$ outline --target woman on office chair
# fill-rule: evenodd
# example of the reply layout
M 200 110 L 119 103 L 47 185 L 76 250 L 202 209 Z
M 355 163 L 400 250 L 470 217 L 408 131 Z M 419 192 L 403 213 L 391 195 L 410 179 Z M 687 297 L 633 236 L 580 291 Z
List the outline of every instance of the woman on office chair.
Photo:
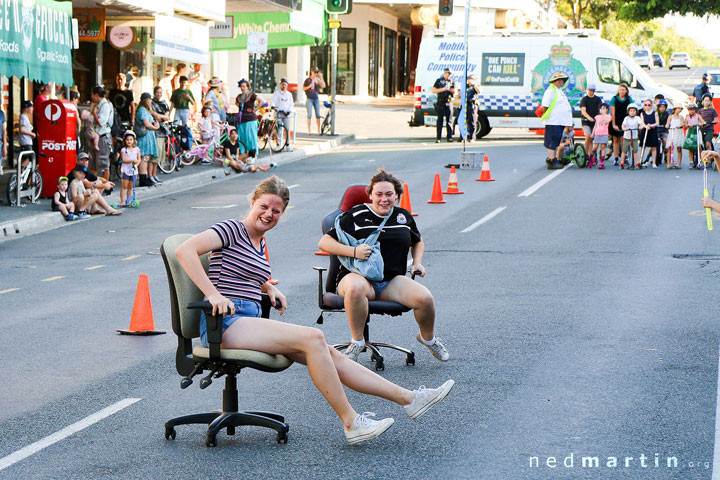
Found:
M 365 345 L 363 332 L 368 312 L 368 301 L 375 300 L 398 302 L 413 310 L 421 332 L 415 338 L 429 349 L 435 358 L 443 362 L 449 359 L 448 351 L 439 338 L 434 335 L 435 309 L 433 296 L 426 287 L 405 276 L 408 252 L 413 256 L 410 271 L 422 276 L 426 275 L 423 264 L 424 244 L 410 212 L 395 205 L 403 191 L 402 181 L 380 168 L 371 179 L 367 191 L 372 203 L 356 205 L 340 218 L 340 226 L 343 231 L 357 239 L 365 238 L 378 227 L 386 216 L 390 215 L 378 238 L 384 265 L 384 278 L 378 282 L 370 281 L 356 273 L 352 273 L 341 265 L 337 280 L 337 293 L 344 297 L 344 303 L 351 330 L 352 342 L 345 351 L 346 356 L 355 361 Z M 357 247 L 352 247 L 339 242 L 334 228 L 321 238 L 318 247 L 327 253 L 368 260 L 372 248 L 363 244 Z
M 226 220 L 191 238 L 177 248 L 176 255 L 188 275 L 213 305 L 213 314 L 223 314 L 223 349 L 246 349 L 284 355 L 296 362 L 306 364 L 312 380 L 343 422 L 347 441 L 352 444 L 378 437 L 394 423 L 392 418 L 372 420 L 369 413 L 358 414 L 349 403 L 343 388 L 343 384 L 356 391 L 384 398 L 403 406 L 410 418 L 416 419 L 448 394 L 455 381 L 449 380 L 436 389 L 421 388 L 411 391 L 394 384 L 357 363 L 351 361 L 326 343 L 323 333 L 316 328 L 294 325 L 259 317 L 261 293 L 266 293 L 274 307 L 279 303 L 281 316 L 287 308 L 287 299 L 277 288 L 269 283 L 270 267 L 265 255 L 264 234 L 275 227 L 289 202 L 289 190 L 285 182 L 275 175 L 258 184 L 252 196 L 251 208 L 243 220 Z M 199 257 L 211 251 L 209 274 L 205 273 Z M 207 346 L 206 320 L 203 315 L 200 326 L 201 340 Z

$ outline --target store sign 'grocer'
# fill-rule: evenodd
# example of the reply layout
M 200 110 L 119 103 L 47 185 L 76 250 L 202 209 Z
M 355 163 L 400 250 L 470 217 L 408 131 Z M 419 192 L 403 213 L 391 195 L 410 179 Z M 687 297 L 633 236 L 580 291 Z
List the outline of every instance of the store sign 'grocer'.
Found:
M 1 0 L 0 8 L 0 75 L 9 76 L 27 77 L 33 80 L 72 84 L 71 48 L 73 43 L 71 14 L 72 8 L 71 2 L 55 2 L 51 0 Z
M 481 85 L 516 86 L 521 86 L 524 82 L 524 71 L 525 53 L 483 53 L 482 59 L 481 76 Z

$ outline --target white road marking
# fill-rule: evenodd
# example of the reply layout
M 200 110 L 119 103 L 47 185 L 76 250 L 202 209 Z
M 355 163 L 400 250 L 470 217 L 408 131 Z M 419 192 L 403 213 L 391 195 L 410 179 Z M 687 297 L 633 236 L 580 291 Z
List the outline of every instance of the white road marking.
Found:
M 84 270 L 92 270 L 96 269 L 103 268 L 106 266 L 104 265 L 94 265 L 96 266 L 85 267 Z
M 299 184 L 294 184 L 289 186 L 288 185 L 288 189 L 292 189 L 297 187 L 301 185 Z
M 20 290 L 20 288 L 7 288 L 9 289 L 0 290 L 0 294 L 2 294 L 9 293 L 15 291 Z
M 190 207 L 193 209 L 227 209 L 235 207 L 237 207 L 237 204 L 230 204 L 232 205 L 218 206 L 196 206 Z
M 562 173 L 570 167 L 570 164 L 561 169 L 562 170 L 557 170 L 536 183 L 518 195 L 518 197 L 529 197 L 544 185 Z
M 54 276 L 41 280 L 44 282 L 48 282 L 57 280 L 65 278 L 65 276 Z
M 132 260 L 139 257 L 139 255 L 132 255 L 127 257 L 120 259 L 124 261 Z
M 466 233 L 471 231 L 490 220 L 506 209 L 508 207 L 504 206 L 503 207 L 499 207 L 494 210 L 476 222 L 472 224 L 466 228 L 460 231 L 460 233 Z
M 712 480 L 720 480 L 720 357 L 719 359 L 718 382 L 718 387 L 716 399 L 715 435 L 715 438 L 713 460 Z
M 23 460 L 47 447 L 52 445 L 96 423 L 141 400 L 140 398 L 126 398 L 72 424 L 40 440 L 20 449 L 15 452 L 0 459 L 0 471 L 14 464 Z

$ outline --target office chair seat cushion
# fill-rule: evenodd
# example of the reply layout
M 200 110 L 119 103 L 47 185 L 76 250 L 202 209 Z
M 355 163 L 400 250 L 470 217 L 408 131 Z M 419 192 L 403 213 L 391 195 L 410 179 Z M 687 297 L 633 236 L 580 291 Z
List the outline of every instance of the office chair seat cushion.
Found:
M 369 302 L 369 314 L 394 315 L 400 315 L 410 310 L 408 307 L 396 302 L 374 300 Z M 335 309 L 340 310 L 344 309 L 344 299 L 342 296 L 332 293 L 327 292 L 323 294 L 323 302 L 325 307 L 329 309 Z
M 264 371 L 275 372 L 284 370 L 291 366 L 293 362 L 288 358 L 283 355 L 274 355 L 252 350 L 236 349 L 220 349 L 221 358 L 229 363 L 236 363 L 242 366 L 253 368 Z M 197 359 L 209 359 L 210 355 L 209 348 L 200 345 L 196 345 L 193 350 L 193 356 Z

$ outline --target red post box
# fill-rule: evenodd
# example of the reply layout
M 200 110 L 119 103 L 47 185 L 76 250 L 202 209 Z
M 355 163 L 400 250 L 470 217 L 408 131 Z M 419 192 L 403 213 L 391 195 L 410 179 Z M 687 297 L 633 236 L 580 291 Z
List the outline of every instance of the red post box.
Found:
M 39 155 L 38 162 L 40 172 L 43 177 L 42 197 L 52 197 L 57 189 L 57 178 L 66 175 L 77 163 L 77 117 L 78 113 L 74 104 L 65 100 L 48 100 L 39 106 L 37 130 L 38 134 Z

